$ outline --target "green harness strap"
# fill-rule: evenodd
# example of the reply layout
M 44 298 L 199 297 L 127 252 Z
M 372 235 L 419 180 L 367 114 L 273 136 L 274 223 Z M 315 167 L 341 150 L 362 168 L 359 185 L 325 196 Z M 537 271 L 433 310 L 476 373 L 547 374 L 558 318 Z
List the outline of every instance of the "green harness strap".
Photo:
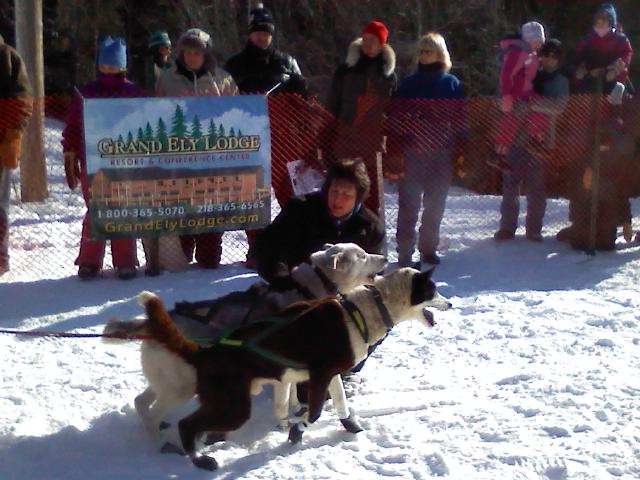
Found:
M 234 331 L 222 335 L 217 339 L 216 343 L 221 345 L 233 347 L 244 348 L 278 364 L 286 367 L 300 370 L 307 369 L 307 365 L 288 359 L 274 352 L 268 350 L 258 345 L 260 341 L 292 322 L 296 318 L 290 317 L 267 317 L 255 323 L 267 323 L 272 325 L 259 334 L 247 340 L 228 338 Z

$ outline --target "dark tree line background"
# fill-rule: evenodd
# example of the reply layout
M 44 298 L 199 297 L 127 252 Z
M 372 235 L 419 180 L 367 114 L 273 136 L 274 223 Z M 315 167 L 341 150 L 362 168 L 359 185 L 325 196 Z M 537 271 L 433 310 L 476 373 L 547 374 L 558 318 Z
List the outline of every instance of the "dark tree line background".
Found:
M 498 40 L 506 34 L 513 33 L 519 25 L 528 20 L 538 20 L 546 26 L 548 35 L 559 38 L 571 49 L 590 27 L 592 15 L 602 0 L 280 0 L 264 0 L 264 5 L 273 11 L 277 24 L 276 42 L 278 47 L 293 54 L 299 61 L 313 91 L 322 98 L 335 68 L 344 58 L 348 44 L 358 36 L 363 25 L 374 18 L 383 21 L 390 30 L 390 42 L 398 56 L 398 73 L 401 78 L 411 71 L 414 44 L 419 35 L 433 29 L 445 35 L 454 61 L 454 73 L 461 77 L 469 95 L 491 95 L 496 93 Z M 99 37 L 107 34 L 124 36 L 129 46 L 130 69 L 139 68 L 146 51 L 146 40 L 154 30 L 166 29 L 175 43 L 180 33 L 191 27 L 200 27 L 212 33 L 217 56 L 221 63 L 245 44 L 249 9 L 256 0 L 44 0 L 46 88 L 48 94 L 69 92 L 75 84 L 84 82 L 94 77 L 96 45 Z M 622 24 L 633 45 L 640 49 L 640 0 L 619 0 L 615 3 Z M 10 45 L 14 43 L 14 0 L 0 0 L 0 33 Z M 632 80 L 640 74 L 640 59 L 632 63 Z

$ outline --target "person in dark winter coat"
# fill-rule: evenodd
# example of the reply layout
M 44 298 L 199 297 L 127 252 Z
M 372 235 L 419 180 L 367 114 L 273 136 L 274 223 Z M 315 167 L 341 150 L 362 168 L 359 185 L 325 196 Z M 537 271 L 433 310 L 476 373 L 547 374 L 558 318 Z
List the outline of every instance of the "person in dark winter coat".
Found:
M 437 33 L 429 33 L 420 39 L 418 46 L 418 69 L 416 73 L 403 79 L 398 88 L 391 115 L 401 117 L 401 129 L 404 133 L 404 174 L 399 184 L 399 202 L 397 232 L 398 263 L 402 266 L 410 266 L 416 243 L 416 226 L 421 202 L 423 206 L 422 220 L 418 238 L 418 247 L 422 261 L 433 264 L 441 263 L 436 251 L 439 241 L 440 226 L 444 212 L 447 193 L 453 173 L 452 151 L 464 119 L 462 115 L 464 92 L 458 78 L 449 73 L 452 65 L 445 39 Z M 436 102 L 425 102 L 425 100 L 436 100 Z
M 275 22 L 271 12 L 260 4 L 250 12 L 249 38 L 243 50 L 229 59 L 225 64 L 225 68 L 234 79 L 241 93 L 246 94 L 263 94 L 294 93 L 307 97 L 306 81 L 303 76 L 296 59 L 290 55 L 275 48 L 272 40 L 275 33 Z M 260 230 L 247 230 L 246 234 L 249 245 L 246 261 L 247 268 L 256 268 L 253 250 L 253 245 Z M 284 163 L 296 159 L 273 157 L 272 162 Z M 274 188 L 278 188 L 278 179 L 274 179 Z M 278 135 L 278 131 L 272 131 L 272 135 Z
M 31 89 L 24 62 L 16 50 L 4 43 L 4 39 L 0 35 L 0 276 L 9 270 L 9 221 L 8 217 L 9 209 L 11 177 L 11 170 L 17 168 L 21 153 L 21 145 L 23 133 L 32 112 Z
M 123 39 L 106 37 L 100 47 L 97 64 L 98 72 L 96 80 L 88 83 L 78 90 L 83 98 L 127 98 L 144 96 L 144 92 L 125 78 L 127 63 L 126 46 Z M 80 181 L 83 196 L 88 207 L 91 199 L 90 184 L 88 176 L 84 145 L 84 138 L 82 114 L 82 99 L 78 96 L 72 105 L 63 135 L 62 143 L 64 155 L 65 170 L 69 187 L 74 190 Z M 88 210 L 84 217 L 79 256 L 74 263 L 79 266 L 78 275 L 82 280 L 96 277 L 102 268 L 106 242 L 102 240 L 92 240 L 91 235 L 91 226 Z M 136 275 L 136 268 L 138 264 L 135 239 L 113 239 L 111 243 L 113 262 L 120 279 L 130 279 Z
M 287 93 L 296 93 L 307 96 L 306 82 L 295 58 L 289 54 L 276 49 L 273 43 L 273 37 L 275 33 L 275 22 L 271 12 L 260 4 L 250 12 L 249 37 L 247 43 L 242 51 L 228 59 L 224 67 L 233 77 L 241 93 L 248 94 Z
M 514 145 L 507 157 L 508 168 L 502 173 L 502 194 L 500 227 L 494 236 L 495 240 L 502 241 L 514 238 L 518 224 L 520 187 L 521 183 L 526 183 L 527 205 L 526 228 L 526 239 L 536 242 L 541 242 L 543 220 L 546 209 L 545 178 L 547 153 L 555 148 L 555 135 L 557 119 L 567 106 L 569 95 L 569 80 L 561 71 L 563 55 L 562 43 L 555 39 L 550 39 L 540 50 L 540 67 L 533 81 L 533 94 L 528 103 L 527 126 L 520 128 Z
M 356 243 L 369 253 L 382 253 L 385 234 L 384 227 L 378 217 L 363 205 L 370 188 L 369 179 L 363 162 L 359 160 L 342 160 L 332 165 L 329 169 L 322 190 L 299 197 L 291 199 L 272 223 L 257 236 L 255 247 L 258 273 L 275 288 L 284 290 L 294 287 L 289 273 L 293 267 L 309 260 L 310 255 L 321 248 L 326 243 Z
M 149 38 L 148 45 L 148 55 L 145 61 L 143 75 L 139 84 L 142 89 L 150 96 L 154 96 L 156 91 L 156 86 L 159 79 L 162 75 L 164 71 L 169 70 L 173 67 L 173 63 L 170 58 L 172 44 L 167 31 L 157 31 Z
M 327 108 L 337 119 L 336 131 L 331 132 L 333 147 L 325 158 L 330 162 L 340 158 L 363 158 L 371 179 L 372 191 L 366 203 L 368 208 L 380 215 L 382 207 L 378 187 L 378 171 L 376 163 L 376 154 L 384 151 L 384 122 L 389 101 L 396 89 L 397 78 L 395 73 L 396 61 L 395 52 L 387 42 L 389 33 L 385 25 L 377 20 L 366 25 L 362 31 L 362 35 L 350 44 L 345 62 L 338 67 L 333 77 L 327 101 Z
M 602 91 L 606 94 L 610 93 L 618 82 L 626 84 L 633 51 L 630 41 L 625 34 L 620 31 L 615 7 L 610 4 L 603 4 L 596 12 L 593 19 L 593 26 L 591 32 L 581 40 L 576 49 L 575 70 L 575 92 L 596 92 L 598 88 L 597 83 L 603 76 L 603 84 Z

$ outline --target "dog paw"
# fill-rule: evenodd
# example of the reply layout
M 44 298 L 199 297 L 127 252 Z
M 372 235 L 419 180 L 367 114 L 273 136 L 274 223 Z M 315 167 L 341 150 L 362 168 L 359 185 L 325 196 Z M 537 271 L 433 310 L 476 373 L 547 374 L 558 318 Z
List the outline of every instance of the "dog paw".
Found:
M 204 470 L 213 471 L 218 468 L 218 462 L 212 457 L 204 455 L 198 455 L 196 456 L 192 456 L 192 463 L 197 467 Z
M 301 442 L 304 428 L 304 424 L 302 423 L 298 423 L 296 424 L 295 424 L 290 428 L 289 433 L 288 440 L 293 444 L 297 444 Z
M 360 432 L 364 430 L 362 426 L 360 425 L 354 411 L 350 409 L 350 413 L 349 417 L 340 420 L 340 421 L 347 432 L 355 434 Z

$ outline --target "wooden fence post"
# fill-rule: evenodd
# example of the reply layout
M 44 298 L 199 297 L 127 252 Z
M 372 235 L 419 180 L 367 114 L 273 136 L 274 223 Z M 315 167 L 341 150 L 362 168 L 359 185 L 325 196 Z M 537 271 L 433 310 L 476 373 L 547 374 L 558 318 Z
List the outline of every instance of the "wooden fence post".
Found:
M 26 66 L 33 93 L 33 114 L 24 135 L 22 146 L 23 152 L 21 159 L 21 199 L 25 202 L 36 202 L 43 201 L 47 196 L 46 166 L 44 144 L 44 69 L 43 44 L 42 0 L 15 0 L 16 46 Z

